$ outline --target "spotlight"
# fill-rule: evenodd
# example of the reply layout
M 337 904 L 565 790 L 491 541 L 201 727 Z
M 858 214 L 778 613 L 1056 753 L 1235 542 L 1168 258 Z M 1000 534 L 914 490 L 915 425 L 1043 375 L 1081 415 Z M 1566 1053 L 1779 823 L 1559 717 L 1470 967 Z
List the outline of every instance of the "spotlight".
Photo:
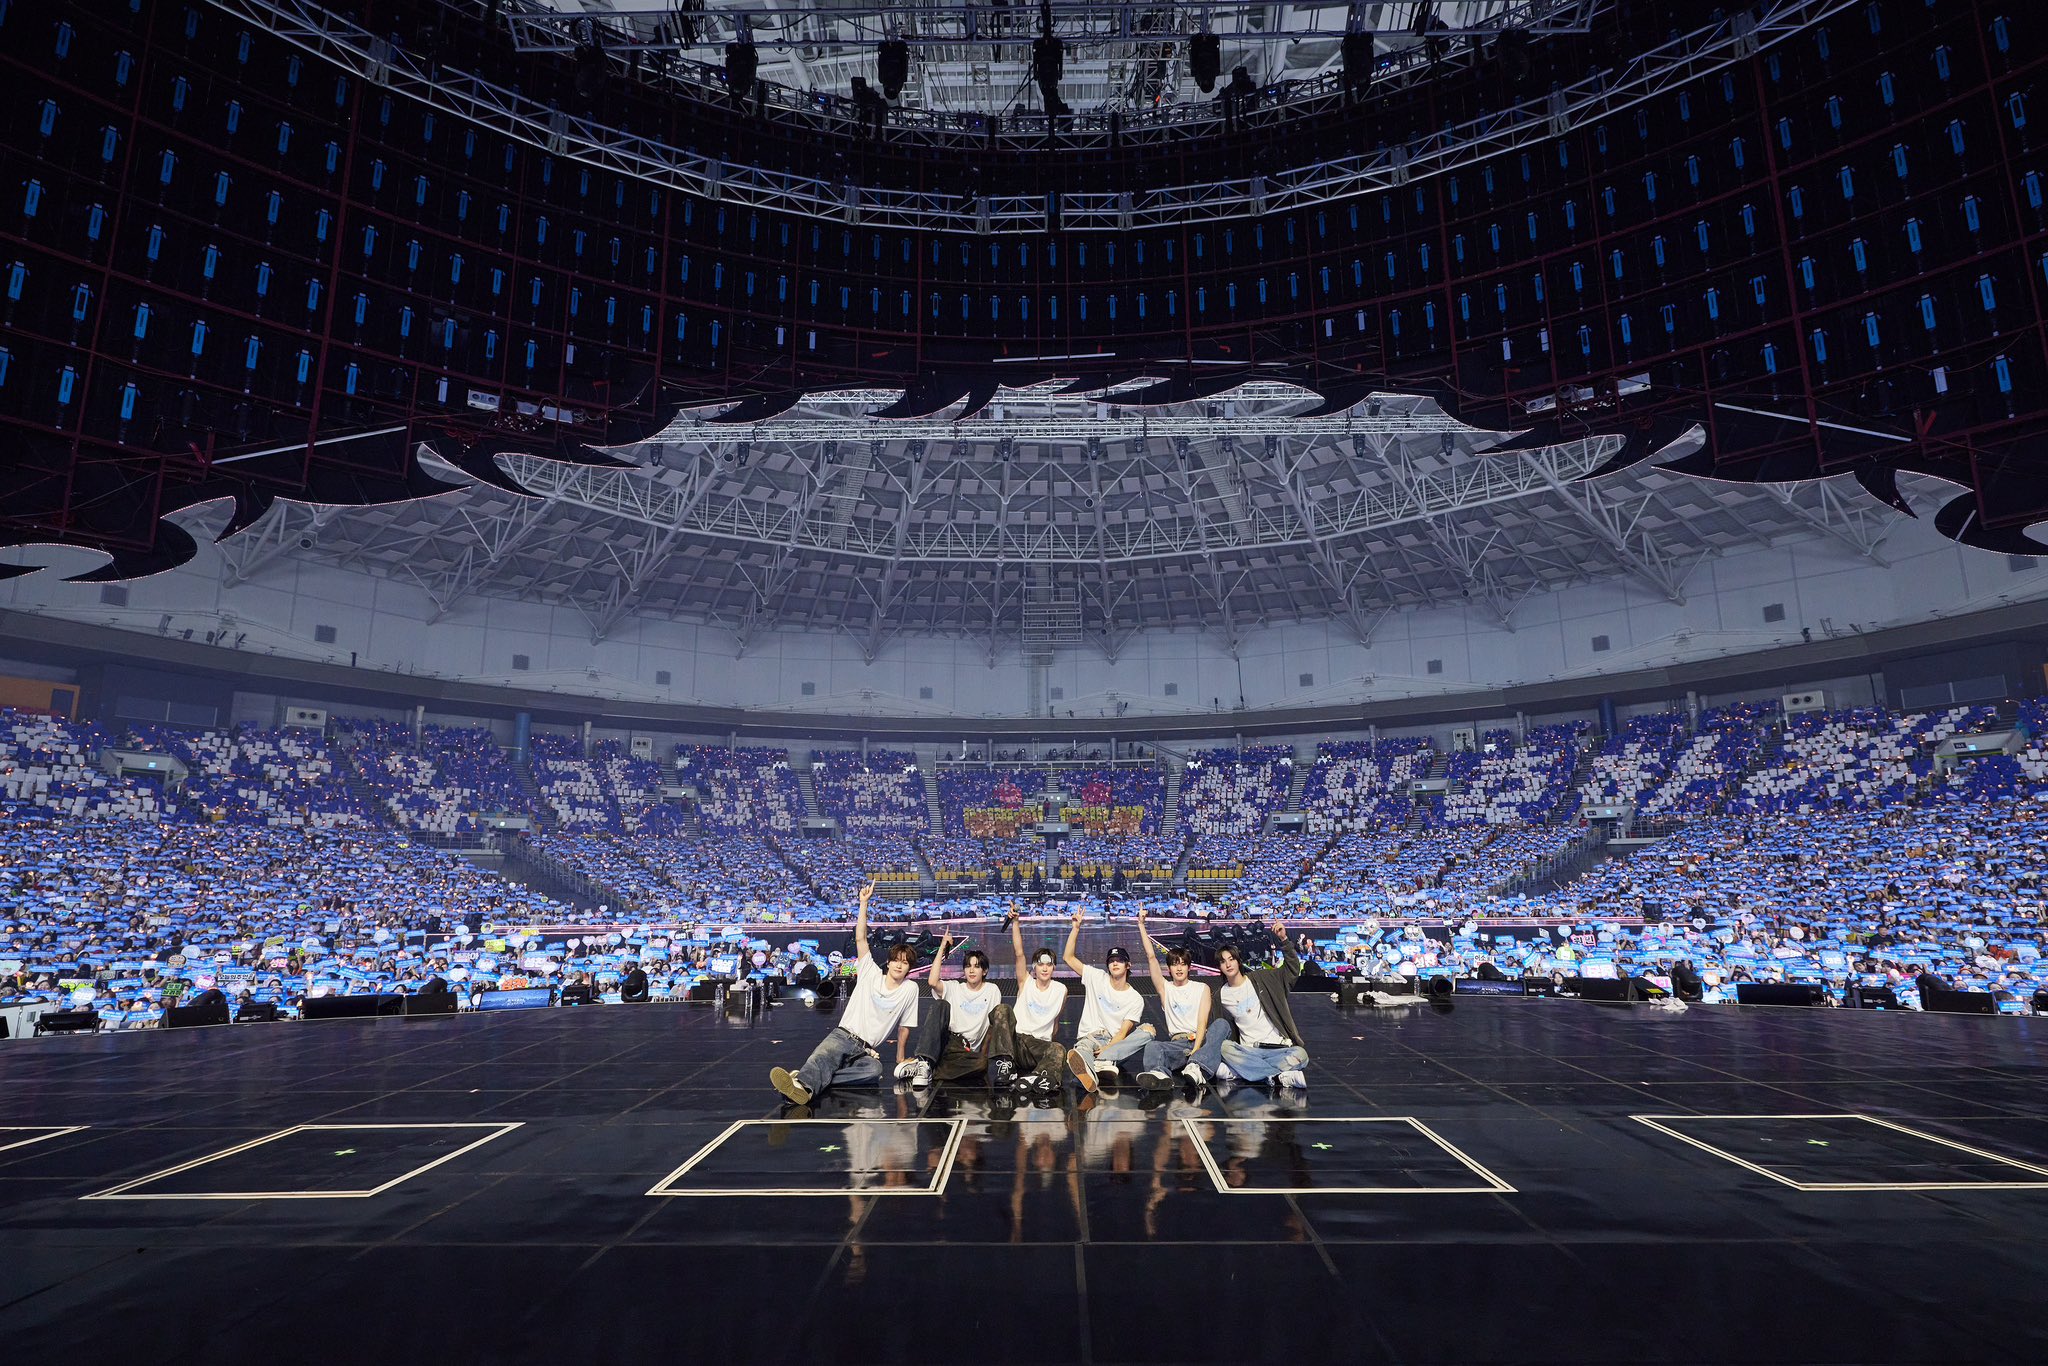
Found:
M 1033 41 L 1033 74 L 1043 100 L 1048 121 L 1048 132 L 1054 118 L 1071 112 L 1058 93 L 1058 85 L 1064 74 L 1064 47 L 1054 33 L 1050 0 L 1041 0 L 1041 34 Z
M 1058 94 L 1058 86 L 1063 74 L 1063 46 L 1057 38 L 1047 35 L 1033 41 L 1033 60 L 1035 77 L 1049 118 L 1067 114 L 1070 110 Z
M 1205 94 L 1213 93 L 1221 73 L 1220 60 L 1220 41 L 1216 34 L 1204 32 L 1195 35 L 1190 41 L 1188 62 L 1191 74 L 1201 92 Z
M 1355 90 L 1368 84 L 1374 63 L 1374 37 L 1370 31 L 1346 32 L 1341 41 L 1341 62 L 1344 86 L 1348 90 Z
M 1533 66 L 1529 50 L 1529 35 L 1525 29 L 1507 28 L 1502 31 L 1496 41 L 1496 52 L 1500 60 L 1507 83 L 1519 92 L 1526 87 L 1533 73 Z
M 577 96 L 586 101 L 595 101 L 603 92 L 606 80 L 606 60 L 601 44 L 600 32 L 595 24 L 586 23 L 583 27 L 584 42 L 578 44 L 574 50 L 572 86 Z
M 907 44 L 900 39 L 890 39 L 879 46 L 877 53 L 877 73 L 883 96 L 892 101 L 899 98 L 909 76 L 909 53 Z
M 726 45 L 724 52 L 724 73 L 735 107 L 743 107 L 748 97 L 754 92 L 759 64 L 757 47 L 749 41 L 736 41 Z

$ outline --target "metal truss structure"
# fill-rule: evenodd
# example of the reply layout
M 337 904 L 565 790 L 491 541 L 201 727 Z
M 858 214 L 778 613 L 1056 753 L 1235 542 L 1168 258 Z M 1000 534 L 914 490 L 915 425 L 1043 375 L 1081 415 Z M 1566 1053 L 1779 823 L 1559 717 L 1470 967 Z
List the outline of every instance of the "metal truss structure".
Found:
M 724 424 L 695 413 L 625 455 L 634 467 L 574 466 L 516 454 L 499 460 L 535 497 L 480 485 L 443 497 L 367 509 L 279 507 L 230 550 L 230 576 L 250 579 L 286 555 L 369 569 L 418 584 L 446 617 L 491 594 L 574 606 L 599 641 L 633 618 L 687 620 L 727 627 L 746 645 L 768 629 L 847 630 L 872 659 L 900 632 L 981 637 L 992 655 L 1023 644 L 1041 651 L 1085 642 L 1112 658 L 1136 630 L 1178 627 L 1216 632 L 1231 650 L 1259 624 L 1331 618 L 1363 642 L 1390 611 L 1463 604 L 1507 630 L 1528 594 L 1620 576 L 1676 602 L 1697 563 L 1721 551 L 1823 532 L 1874 558 L 1883 516 L 1819 483 L 1793 490 L 1707 484 L 1645 466 L 1588 482 L 1619 444 L 1606 436 L 1533 450 L 1496 450 L 1502 435 L 1465 428 L 1413 396 L 1378 395 L 1335 417 L 1299 418 L 1317 401 L 1285 386 L 1260 383 L 1219 398 L 1139 412 L 1102 399 L 1008 390 L 980 414 L 890 422 L 867 416 L 882 394 L 828 393 L 764 422 Z
M 968 195 L 874 188 L 723 161 L 553 109 L 459 71 L 431 66 L 310 0 L 209 0 L 213 5 L 324 59 L 435 108 L 567 158 L 707 198 L 843 222 L 979 234 L 1043 232 L 1050 207 L 1044 195 Z M 1381 146 L 1350 156 L 1236 179 L 1133 191 L 1076 192 L 1059 196 L 1057 214 L 1065 231 L 1107 231 L 1226 219 L 1308 207 L 1445 174 L 1605 119 L 1753 55 L 1855 5 L 1859 0 L 1765 0 L 1732 16 L 1714 10 L 1702 26 L 1567 87 L 1399 146 Z M 1073 153 L 1106 152 L 1144 136 L 1117 120 L 1076 119 L 1060 130 L 1060 145 Z M 891 136 L 938 147 L 979 148 L 983 132 L 892 115 Z M 843 134 L 856 123 L 850 102 L 822 95 L 791 103 L 786 116 Z M 1213 134 L 1222 115 L 1208 104 L 1178 106 L 1188 121 L 1172 123 L 1175 134 Z M 1250 114 L 1248 126 L 1313 112 L 1291 101 Z M 1044 145 L 1043 116 L 1036 127 L 1008 127 L 1018 147 Z M 698 73 L 710 89 L 716 68 Z
M 728 42 L 751 41 L 759 53 L 759 77 L 772 85 L 771 103 L 794 106 L 798 96 L 844 93 L 856 74 L 878 86 L 874 48 L 884 38 L 902 42 L 911 56 L 909 79 L 890 120 L 901 128 L 990 113 L 1012 116 L 1032 82 L 1030 42 L 1041 32 L 1036 5 L 992 6 L 967 0 L 888 0 L 815 6 L 720 0 L 681 10 L 669 0 L 529 0 L 504 14 L 519 50 L 567 53 L 594 40 L 616 61 L 662 63 L 663 75 L 708 94 L 723 89 L 717 55 Z M 1461 54 L 1466 39 L 1486 39 L 1510 28 L 1532 35 L 1586 32 L 1599 5 L 1593 0 L 1314 0 L 1303 3 L 1191 3 L 1187 0 L 1053 0 L 1052 30 L 1066 48 L 1062 93 L 1086 120 L 1114 109 L 1128 130 L 1181 121 L 1213 96 L 1198 89 L 1187 66 L 1187 41 L 1205 31 L 1218 39 L 1221 72 L 1241 66 L 1270 98 L 1292 101 L 1342 93 L 1342 38 L 1360 32 L 1374 39 L 1374 80 L 1387 80 Z

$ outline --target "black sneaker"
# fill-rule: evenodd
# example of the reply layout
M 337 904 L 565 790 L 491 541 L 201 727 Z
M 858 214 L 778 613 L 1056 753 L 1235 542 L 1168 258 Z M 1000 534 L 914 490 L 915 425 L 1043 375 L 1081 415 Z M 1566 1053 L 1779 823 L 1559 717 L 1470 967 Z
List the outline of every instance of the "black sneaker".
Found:
M 1014 1067 L 1011 1059 L 1004 1057 L 997 1057 L 991 1060 L 988 1070 L 991 1089 L 1005 1090 L 1010 1087 L 1014 1079 Z
M 1165 1091 L 1171 1089 L 1171 1079 L 1167 1073 L 1157 1070 L 1147 1070 L 1139 1073 L 1137 1079 L 1139 1086 L 1146 1091 Z

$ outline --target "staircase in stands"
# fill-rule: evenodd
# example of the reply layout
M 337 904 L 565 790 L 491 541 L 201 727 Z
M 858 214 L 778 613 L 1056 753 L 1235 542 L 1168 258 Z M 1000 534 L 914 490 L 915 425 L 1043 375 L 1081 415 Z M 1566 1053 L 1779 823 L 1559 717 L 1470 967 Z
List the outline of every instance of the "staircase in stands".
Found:
M 1175 759 L 1170 761 L 1166 773 L 1161 825 L 1161 834 L 1169 839 L 1179 834 L 1180 796 L 1185 769 L 1184 760 Z M 1175 885 L 1179 885 L 1179 876 L 1177 872 Z
M 820 818 L 822 814 L 817 795 L 812 757 L 807 752 L 800 760 L 792 750 L 790 766 L 805 804 L 807 816 L 814 820 Z
M 514 751 L 512 755 L 512 767 L 517 785 L 538 826 L 545 832 L 556 832 L 562 824 L 553 806 L 544 797 L 533 774 L 530 750 L 524 752 Z
M 943 811 L 936 763 L 928 764 L 920 763 L 920 775 L 924 789 L 929 822 L 929 834 L 935 838 L 943 838 L 945 833 Z
M 1426 829 L 1429 808 L 1427 798 L 1416 798 L 1412 804 L 1410 819 L 1403 828 L 1407 832 L 1416 833 Z M 1440 779 L 1445 776 L 1450 756 L 1449 751 L 1433 750 L 1429 767 L 1424 777 L 1431 779 Z

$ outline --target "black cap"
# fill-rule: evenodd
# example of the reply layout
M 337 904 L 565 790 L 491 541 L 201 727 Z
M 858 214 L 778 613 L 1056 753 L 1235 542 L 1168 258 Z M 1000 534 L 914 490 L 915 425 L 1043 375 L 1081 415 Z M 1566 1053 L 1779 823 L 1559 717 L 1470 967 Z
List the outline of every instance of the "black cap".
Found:
M 1106 952 L 1105 962 L 1115 962 L 1120 961 L 1128 964 L 1130 960 L 1127 950 L 1121 946 L 1113 946 Z

